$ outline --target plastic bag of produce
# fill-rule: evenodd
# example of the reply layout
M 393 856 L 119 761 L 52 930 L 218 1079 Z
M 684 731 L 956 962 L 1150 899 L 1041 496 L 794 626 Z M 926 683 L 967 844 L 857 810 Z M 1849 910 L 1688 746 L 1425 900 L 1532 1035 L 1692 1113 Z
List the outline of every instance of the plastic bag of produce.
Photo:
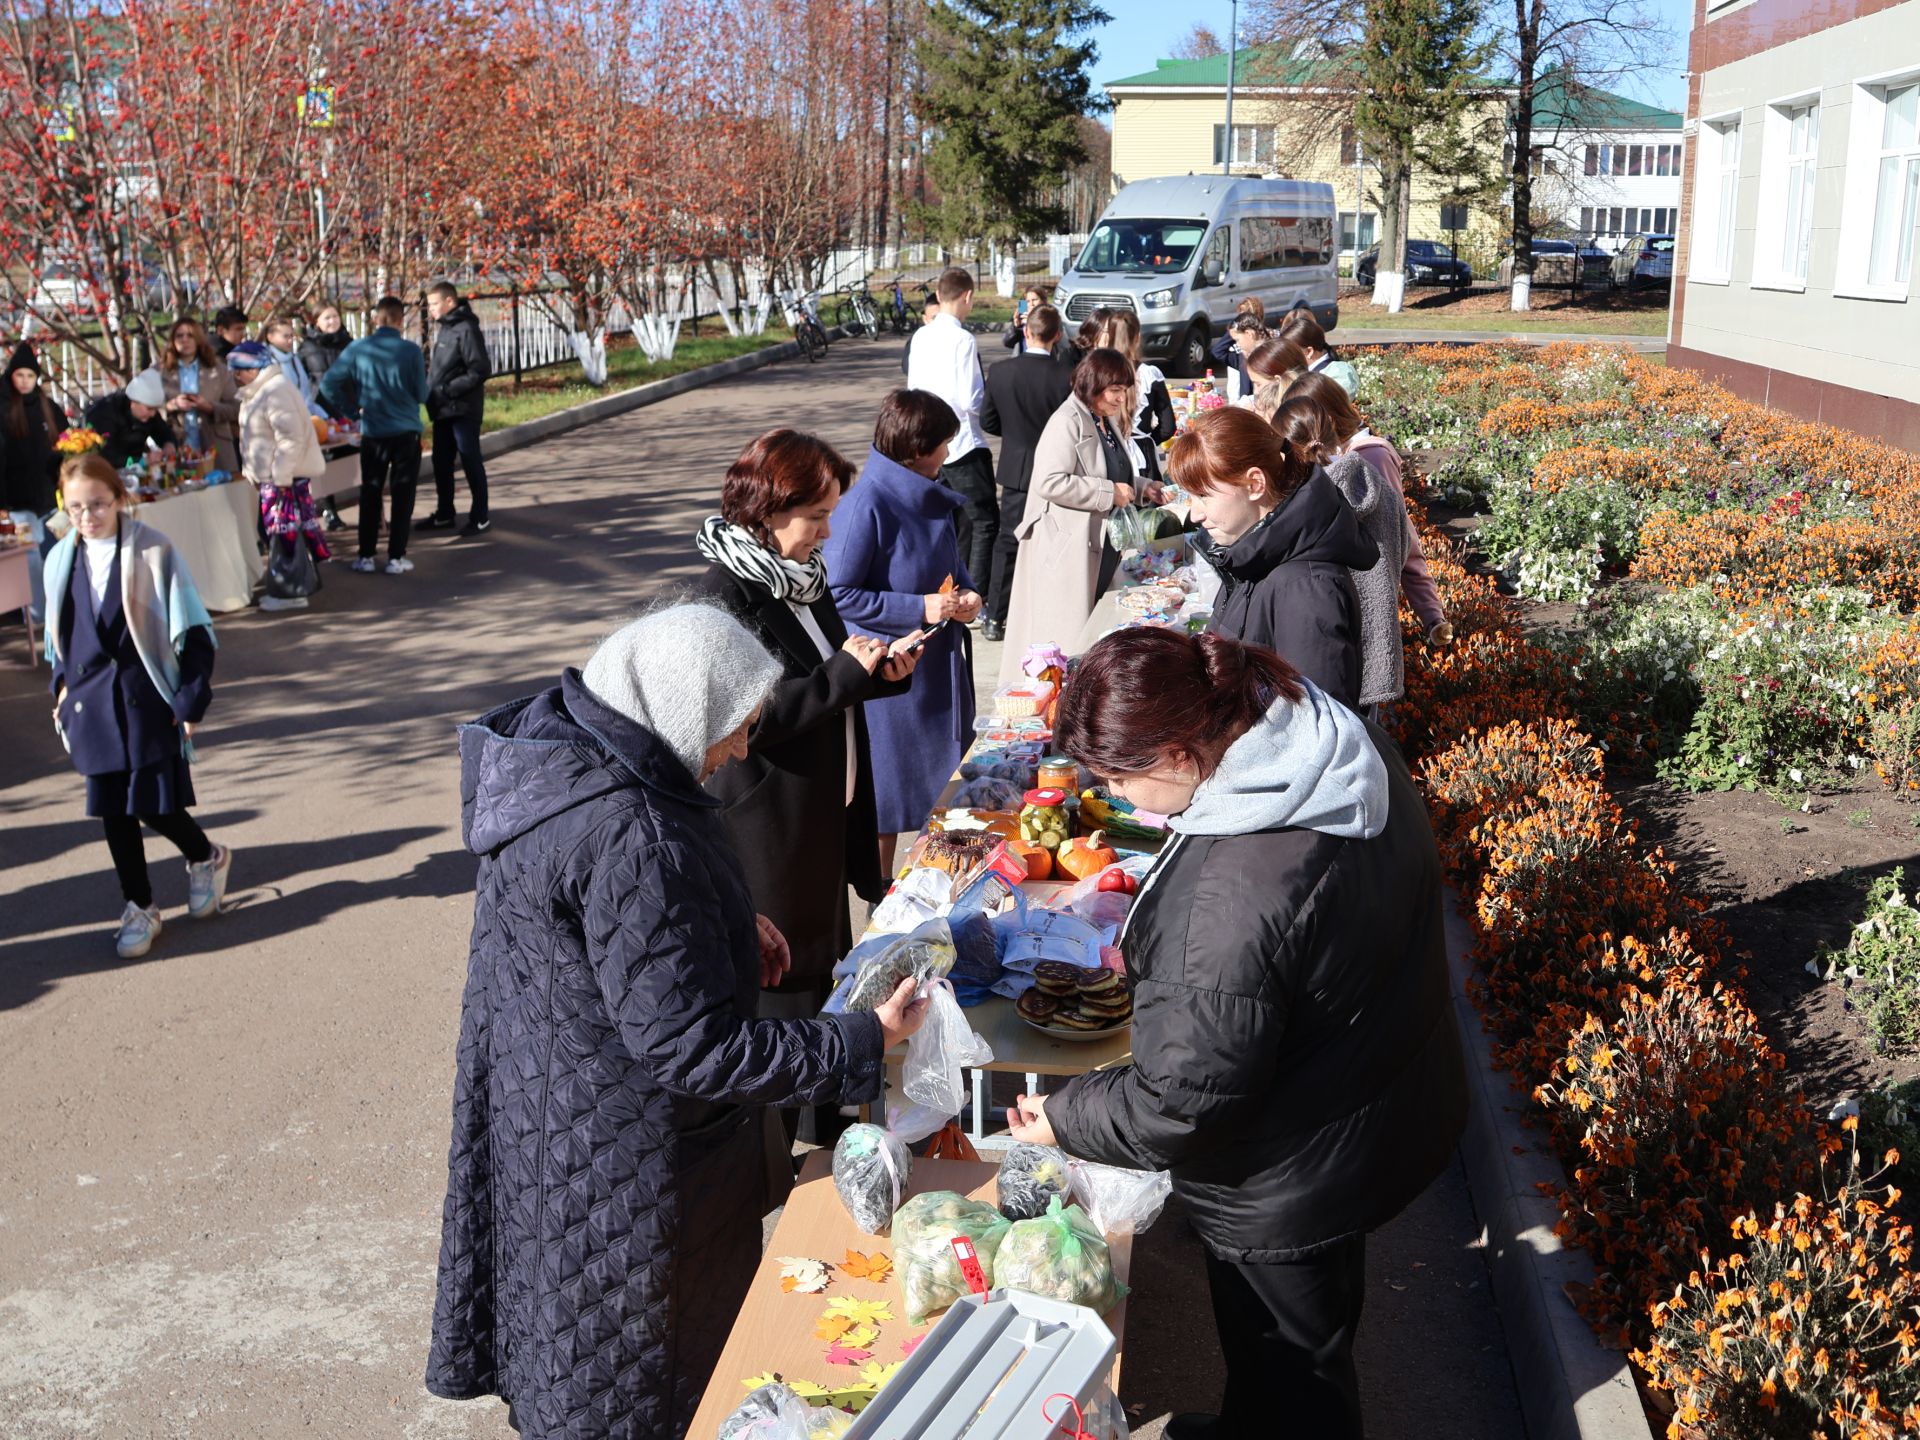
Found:
M 1094 1225 L 1109 1238 L 1122 1234 L 1139 1234 L 1148 1229 L 1161 1213 L 1172 1189 L 1169 1172 L 1153 1172 L 1103 1165 L 1074 1158 L 1070 1163 L 1069 1191 L 1073 1202 L 1083 1208 Z
M 996 1287 L 1015 1289 L 1087 1307 L 1104 1316 L 1125 1293 L 1114 1274 L 1108 1244 L 1101 1232 L 1077 1205 L 1062 1206 L 1059 1195 L 1054 1195 L 1042 1216 L 1013 1224 L 1000 1243 L 992 1270 Z
M 836 992 L 841 1008 L 848 1012 L 871 1011 L 890 997 L 903 979 L 911 978 L 924 987 L 928 980 L 947 976 L 955 961 L 955 948 L 949 927 L 944 917 L 926 921 L 905 936 L 895 937 L 862 962 Z M 837 1008 L 830 998 L 827 1010 Z
M 909 1099 L 946 1118 L 958 1115 L 968 1099 L 962 1068 L 983 1066 L 993 1060 L 992 1048 L 972 1029 L 957 1001 L 952 985 L 938 976 L 921 987 L 930 1005 L 920 1029 L 908 1039 L 901 1086 Z
M 1054 1147 L 1019 1143 L 1009 1147 L 1002 1160 L 998 1180 L 998 1208 L 1010 1219 L 1016 1221 L 1037 1218 L 1046 1212 L 1049 1200 L 1069 1194 L 1070 1177 L 1068 1156 Z
M 911 1146 L 935 1132 L 951 1117 L 918 1105 L 889 1107 L 885 1127 L 863 1122 L 850 1126 L 835 1145 L 832 1170 L 836 1190 L 858 1227 L 867 1234 L 885 1234 L 905 1195 L 912 1168 Z
M 1137 550 L 1154 538 L 1154 528 L 1147 518 L 1148 512 L 1137 506 L 1125 506 L 1111 510 L 1105 523 L 1106 536 L 1114 550 L 1123 554 L 1131 550 Z
M 953 1239 L 963 1236 L 971 1241 L 982 1269 L 989 1276 L 994 1275 L 994 1259 L 1009 1228 L 1009 1221 L 993 1207 L 949 1191 L 932 1191 L 911 1197 L 893 1217 L 894 1265 L 905 1291 L 909 1324 L 918 1325 L 972 1291 L 952 1246 Z
M 812 1408 L 784 1384 L 776 1383 L 760 1387 L 749 1394 L 740 1407 L 720 1423 L 716 1440 L 836 1440 L 850 1429 L 855 1417 L 845 1411 L 827 1407 Z

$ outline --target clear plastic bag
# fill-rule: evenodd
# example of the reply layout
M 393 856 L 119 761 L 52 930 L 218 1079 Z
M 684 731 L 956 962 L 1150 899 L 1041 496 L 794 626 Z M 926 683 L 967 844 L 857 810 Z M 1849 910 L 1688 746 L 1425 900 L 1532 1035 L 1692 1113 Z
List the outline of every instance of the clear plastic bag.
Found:
M 1147 1230 L 1159 1217 L 1172 1190 L 1169 1172 L 1150 1172 L 1102 1165 L 1077 1159 L 1070 1162 L 1070 1195 L 1109 1242 L 1116 1279 L 1124 1285 L 1128 1278 L 1132 1237 Z
M 892 1132 L 870 1123 L 858 1123 L 844 1131 L 835 1145 L 831 1170 L 836 1191 L 857 1227 L 865 1234 L 885 1234 L 906 1192 L 913 1161 L 906 1143 Z
M 1122 553 L 1140 548 L 1154 538 L 1154 529 L 1148 520 L 1146 511 L 1136 506 L 1125 506 L 1111 510 L 1105 523 L 1107 539 L 1116 551 Z
M 942 978 L 936 978 L 921 986 L 930 1008 L 919 1030 L 908 1039 L 901 1086 L 909 1099 L 947 1118 L 958 1115 L 968 1099 L 962 1068 L 983 1066 L 993 1060 L 992 1048 L 974 1032 L 957 1002 L 952 986 Z
M 871 1011 L 891 997 L 901 981 L 910 978 L 923 988 L 928 981 L 946 976 L 954 965 L 956 954 L 951 932 L 944 917 L 923 922 L 909 934 L 892 941 L 870 958 L 864 959 L 844 986 L 843 1008 L 848 1012 Z
M 962 1235 L 971 1241 L 983 1271 L 990 1277 L 994 1272 L 994 1259 L 1011 1223 L 993 1207 L 949 1191 L 931 1191 L 910 1198 L 893 1217 L 894 1266 L 906 1296 L 908 1323 L 917 1326 L 973 1290 L 961 1269 L 951 1241 Z
M 1050 1199 L 1043 1216 L 1014 1223 L 1000 1243 L 993 1270 L 994 1284 L 1086 1307 L 1103 1316 L 1117 1304 L 1125 1291 L 1115 1274 L 1106 1237 L 1078 1205 L 1063 1205 L 1057 1193 Z
M 738 1408 L 722 1421 L 717 1434 L 717 1440 L 836 1440 L 850 1429 L 854 1416 L 847 1412 L 829 1407 L 813 1407 L 802 1401 L 786 1384 L 774 1383 L 755 1389 Z
M 1017 1143 L 1008 1148 L 1003 1157 L 998 1178 L 998 1207 L 1009 1219 L 1017 1221 L 1036 1218 L 1046 1213 L 1049 1200 L 1069 1194 L 1070 1162 L 1064 1152 L 1051 1146 Z

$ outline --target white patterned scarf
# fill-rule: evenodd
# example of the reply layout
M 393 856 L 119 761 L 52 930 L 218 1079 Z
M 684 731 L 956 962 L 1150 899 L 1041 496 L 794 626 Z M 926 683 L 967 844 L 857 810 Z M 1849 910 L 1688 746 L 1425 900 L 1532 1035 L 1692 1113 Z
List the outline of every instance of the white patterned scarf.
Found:
M 775 598 L 796 605 L 812 605 L 827 593 L 828 577 L 824 560 L 818 548 L 805 563 L 790 561 L 769 548 L 745 528 L 728 523 L 720 515 L 707 518 L 695 539 L 701 556 L 740 577 L 768 588 Z

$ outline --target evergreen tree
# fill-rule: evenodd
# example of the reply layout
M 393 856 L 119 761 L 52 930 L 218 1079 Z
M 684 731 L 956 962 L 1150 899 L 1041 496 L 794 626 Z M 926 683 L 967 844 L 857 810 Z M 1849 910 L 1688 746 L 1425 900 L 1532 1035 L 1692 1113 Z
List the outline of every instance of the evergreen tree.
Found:
M 923 207 L 921 218 L 946 242 L 978 237 L 1006 243 L 1063 228 L 1066 218 L 1055 198 L 1066 173 L 1087 158 L 1078 121 L 1105 104 L 1092 90 L 1088 69 L 1098 52 L 1087 32 L 1111 18 L 1088 0 L 941 0 L 930 10 L 927 35 L 919 47 L 923 73 L 922 122 L 934 137 L 927 163 L 939 203 Z

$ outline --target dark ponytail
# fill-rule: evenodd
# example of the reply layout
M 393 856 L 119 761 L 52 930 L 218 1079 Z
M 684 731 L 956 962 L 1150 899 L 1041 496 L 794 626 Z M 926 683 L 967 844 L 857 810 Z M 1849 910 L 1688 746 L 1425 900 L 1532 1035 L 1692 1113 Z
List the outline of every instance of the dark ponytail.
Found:
M 1282 440 L 1289 456 L 1300 462 L 1325 466 L 1331 462 L 1344 446 L 1346 437 L 1339 436 L 1331 415 L 1312 398 L 1289 393 L 1275 411 L 1270 423 Z
M 1083 657 L 1061 700 L 1055 732 L 1056 747 L 1104 777 L 1150 772 L 1171 758 L 1190 757 L 1209 773 L 1232 742 L 1266 714 L 1279 698 L 1298 703 L 1306 693 L 1297 672 L 1279 654 L 1213 633 L 1193 635 L 1159 626 L 1124 629 L 1102 639 Z

